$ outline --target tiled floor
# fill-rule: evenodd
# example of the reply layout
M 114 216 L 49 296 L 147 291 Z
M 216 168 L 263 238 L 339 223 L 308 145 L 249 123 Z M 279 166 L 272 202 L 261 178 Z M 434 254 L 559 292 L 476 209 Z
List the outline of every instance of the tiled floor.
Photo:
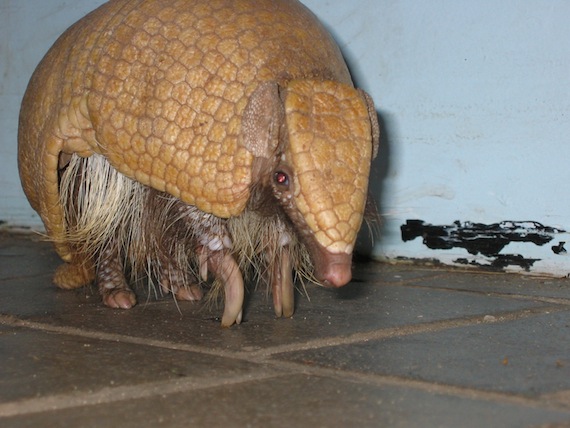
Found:
M 181 301 L 178 305 L 168 296 L 157 299 L 142 289 L 139 293 L 140 304 L 128 312 L 103 308 L 94 289 L 63 291 L 51 286 L 51 274 L 59 261 L 49 245 L 23 236 L 0 234 L 0 426 L 5 427 L 139 427 L 143 426 L 306 427 L 570 427 L 570 280 L 535 278 L 503 274 L 485 274 L 369 263 L 356 265 L 353 283 L 338 291 L 309 287 L 310 300 L 300 295 L 294 319 L 275 319 L 270 303 L 261 291 L 249 296 L 244 323 L 224 330 L 217 319 L 220 311 Z

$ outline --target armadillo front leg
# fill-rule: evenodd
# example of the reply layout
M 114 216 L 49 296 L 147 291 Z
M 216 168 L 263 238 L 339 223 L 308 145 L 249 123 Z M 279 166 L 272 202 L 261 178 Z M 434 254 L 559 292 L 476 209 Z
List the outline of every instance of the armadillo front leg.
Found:
M 244 295 L 244 285 L 242 276 L 238 266 L 233 256 L 228 251 L 217 251 L 208 255 L 208 260 L 207 264 L 208 268 L 224 285 L 225 301 L 221 324 L 224 327 L 229 327 L 235 323 L 240 324 L 242 320 Z
M 125 278 L 123 268 L 118 250 L 112 245 L 108 245 L 100 254 L 96 275 L 97 284 L 104 304 L 112 308 L 116 308 L 129 309 L 136 304 L 136 297 L 133 291 L 129 288 Z
M 243 278 L 236 260 L 231 253 L 232 241 L 225 225 L 225 221 L 215 216 L 203 212 L 192 206 L 182 205 L 180 209 L 183 213 L 183 220 L 197 238 L 200 276 L 206 281 L 209 271 L 223 284 L 225 299 L 221 325 L 225 327 L 241 323 L 244 294 L 244 285 Z
M 279 236 L 279 246 L 275 251 L 276 255 L 272 251 L 267 254 L 270 270 L 270 280 L 272 291 L 274 310 L 277 317 L 292 317 L 294 310 L 294 289 L 292 275 L 292 267 L 290 249 L 290 245 L 291 238 L 287 231 L 284 230 L 282 223 L 279 223 L 281 230 Z
M 292 270 L 289 247 L 286 246 L 281 249 L 281 253 L 277 263 L 273 264 L 273 269 L 271 281 L 272 292 L 275 315 L 278 317 L 292 317 L 294 310 L 294 289 L 292 275 Z

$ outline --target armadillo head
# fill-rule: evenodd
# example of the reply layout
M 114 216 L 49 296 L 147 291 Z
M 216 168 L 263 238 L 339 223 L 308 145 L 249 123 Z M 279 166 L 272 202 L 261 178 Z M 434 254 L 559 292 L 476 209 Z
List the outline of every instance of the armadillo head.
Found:
M 379 134 L 376 114 L 371 99 L 363 92 L 345 84 L 330 81 L 296 80 L 288 83 L 285 88 L 280 88 L 278 98 L 274 94 L 275 88 L 267 85 L 252 97 L 259 99 L 256 120 L 259 126 L 244 128 L 246 137 L 255 134 L 259 141 L 276 141 L 269 144 L 269 149 L 274 155 L 270 170 L 261 173 L 268 177 L 276 197 L 308 248 L 315 268 L 315 278 L 325 285 L 340 287 L 350 281 L 352 253 L 358 232 L 362 223 L 367 194 L 370 164 L 377 151 Z M 266 149 L 262 143 L 252 145 L 258 156 Z M 249 108 L 244 121 L 253 120 L 254 109 Z

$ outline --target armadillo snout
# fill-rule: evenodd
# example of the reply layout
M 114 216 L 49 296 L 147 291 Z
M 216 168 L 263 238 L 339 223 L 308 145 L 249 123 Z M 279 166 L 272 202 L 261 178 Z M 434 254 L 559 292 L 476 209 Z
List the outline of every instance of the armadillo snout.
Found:
M 324 275 L 319 281 L 323 286 L 328 287 L 334 287 L 338 288 L 344 286 L 350 281 L 352 277 L 350 268 L 347 269 L 342 266 L 332 266 Z
M 315 269 L 314 273 L 316 278 L 323 286 L 330 287 L 341 287 L 347 284 L 352 279 L 352 254 L 340 253 L 332 253 L 324 251 L 318 251 L 316 255 L 313 251 L 313 254 Z

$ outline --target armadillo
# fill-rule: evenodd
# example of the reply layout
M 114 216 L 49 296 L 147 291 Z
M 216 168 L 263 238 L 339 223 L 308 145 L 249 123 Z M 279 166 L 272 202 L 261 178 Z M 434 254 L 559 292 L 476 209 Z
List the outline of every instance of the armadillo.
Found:
M 371 161 L 376 155 L 379 137 L 377 117 L 371 97 L 355 87 L 338 46 L 313 13 L 297 0 L 110 0 L 77 22 L 61 35 L 42 60 L 30 80 L 21 105 L 18 138 L 18 164 L 23 188 L 32 208 L 38 212 L 63 264 L 55 271 L 54 284 L 65 289 L 86 286 L 95 280 L 105 306 L 128 309 L 137 303 L 131 286 L 133 274 L 142 274 L 182 300 L 200 300 L 205 286 L 224 295 L 223 327 L 242 322 L 244 290 L 249 281 L 263 281 L 271 291 L 276 316 L 290 317 L 294 311 L 294 284 L 300 275 L 324 286 L 341 287 L 352 279 L 352 254 L 365 209 Z

